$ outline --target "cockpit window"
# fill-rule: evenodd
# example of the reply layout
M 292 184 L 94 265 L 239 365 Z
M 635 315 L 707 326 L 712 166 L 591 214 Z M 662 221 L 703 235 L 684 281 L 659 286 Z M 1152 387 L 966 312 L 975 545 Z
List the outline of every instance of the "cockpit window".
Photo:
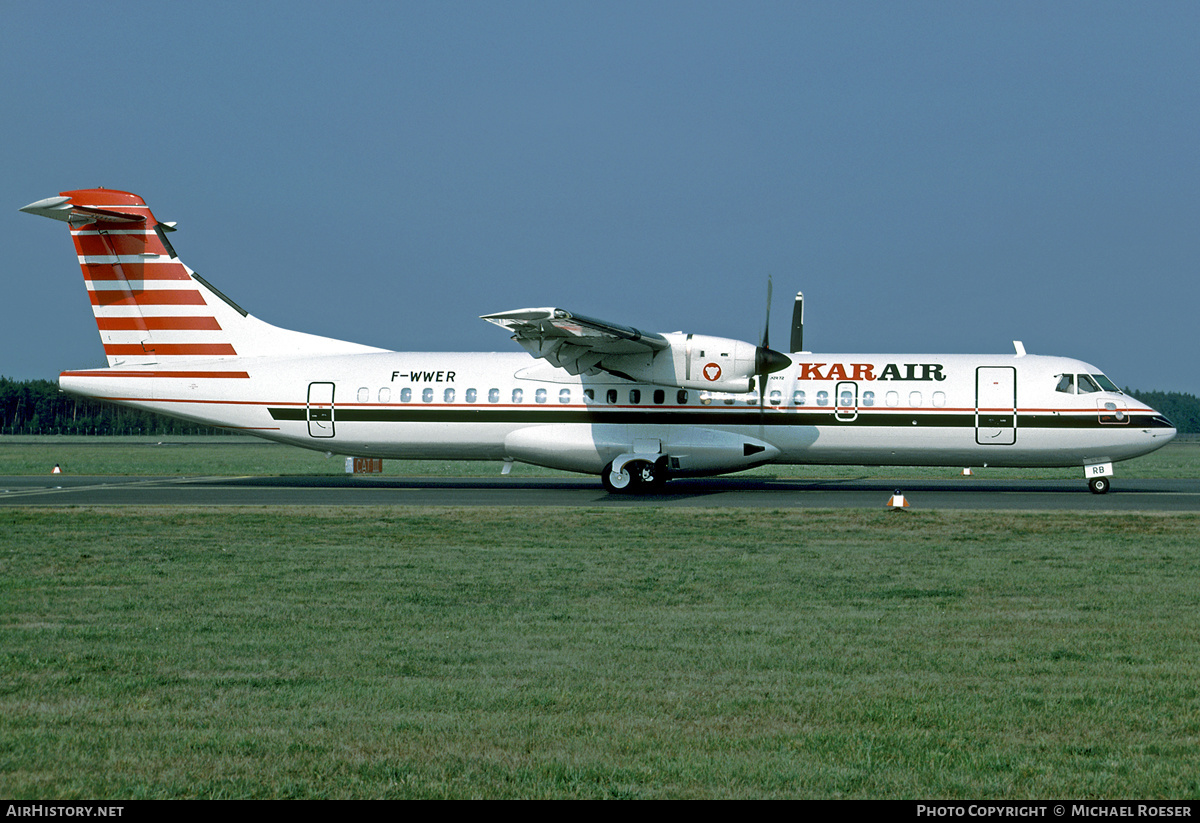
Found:
M 1077 375 L 1067 374 L 1056 375 L 1059 379 L 1056 391 L 1069 394 L 1084 394 L 1102 392 L 1108 392 L 1122 394 L 1121 390 L 1108 378 L 1102 374 L 1081 374 Z

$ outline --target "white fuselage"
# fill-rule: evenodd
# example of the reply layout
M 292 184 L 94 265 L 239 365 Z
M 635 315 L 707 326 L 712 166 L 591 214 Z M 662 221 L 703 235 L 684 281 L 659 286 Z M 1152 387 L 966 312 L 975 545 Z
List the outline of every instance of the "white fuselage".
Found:
M 244 432 L 286 443 L 345 455 L 419 459 L 514 460 L 578 472 L 598 473 L 618 455 L 641 452 L 669 456 L 671 475 L 715 474 L 767 463 L 885 465 L 1082 466 L 1128 459 L 1160 448 L 1176 431 L 1154 410 L 1118 391 L 1056 391 L 1060 375 L 1095 375 L 1100 370 L 1074 359 L 1029 355 L 937 355 L 791 354 L 792 366 L 767 377 L 765 395 L 708 392 L 634 382 L 616 377 L 572 375 L 523 353 L 417 353 L 385 352 L 296 359 L 248 357 L 188 364 L 185 372 L 145 367 L 63 373 L 60 385 L 68 391 Z

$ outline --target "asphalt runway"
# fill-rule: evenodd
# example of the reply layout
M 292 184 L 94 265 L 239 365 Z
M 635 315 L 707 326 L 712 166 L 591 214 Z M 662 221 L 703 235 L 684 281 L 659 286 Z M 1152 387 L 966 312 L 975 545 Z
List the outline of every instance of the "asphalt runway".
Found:
M 885 508 L 894 490 L 901 489 L 912 509 L 1039 510 L 1100 512 L 1131 511 L 1200 512 L 1200 479 L 1115 480 L 1108 495 L 1092 495 L 1083 480 L 982 480 L 977 477 L 945 480 L 829 479 L 816 480 L 730 477 L 674 480 L 660 494 L 644 496 L 608 495 L 595 478 L 399 478 L 356 476 L 268 477 L 93 477 L 56 475 L 0 477 L 0 506 L 40 507 L 165 505 L 212 506 L 517 506 L 851 508 Z

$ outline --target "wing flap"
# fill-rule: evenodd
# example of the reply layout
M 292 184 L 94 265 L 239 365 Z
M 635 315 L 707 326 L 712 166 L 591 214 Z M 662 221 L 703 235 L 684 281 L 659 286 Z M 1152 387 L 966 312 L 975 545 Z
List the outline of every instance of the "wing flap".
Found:
M 538 308 L 516 310 L 481 316 L 485 320 L 510 330 L 517 341 L 563 341 L 597 352 L 615 354 L 625 354 L 660 351 L 671 345 L 662 335 L 642 331 L 632 327 L 575 314 L 558 308 Z
M 635 328 L 576 314 L 557 308 L 527 308 L 486 315 L 481 318 L 509 330 L 513 338 L 534 357 L 543 359 L 573 375 L 584 374 L 594 375 L 618 367 L 615 362 L 606 366 L 606 362 L 632 355 L 651 355 L 670 348 L 670 342 L 662 335 L 645 332 Z

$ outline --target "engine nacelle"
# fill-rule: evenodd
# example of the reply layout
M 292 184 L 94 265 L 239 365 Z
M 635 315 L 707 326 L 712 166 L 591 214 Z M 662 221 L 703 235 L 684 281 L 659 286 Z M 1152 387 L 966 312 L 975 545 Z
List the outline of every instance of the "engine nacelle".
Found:
M 775 446 L 758 438 L 720 430 L 690 426 L 641 427 L 602 423 L 598 424 L 546 424 L 529 426 L 509 433 L 505 439 L 505 453 L 507 457 L 529 464 L 570 471 L 599 474 L 607 463 L 618 461 L 617 469 L 632 460 L 656 460 L 665 455 L 668 473 L 679 476 L 700 476 L 738 471 L 767 463 L 777 458 L 781 451 Z
M 606 358 L 605 370 L 641 382 L 720 392 L 743 393 L 750 390 L 752 379 L 758 374 L 773 373 L 791 365 L 790 358 L 778 352 L 743 341 L 704 335 L 671 333 L 660 335 L 669 342 L 669 348 L 657 352 Z

